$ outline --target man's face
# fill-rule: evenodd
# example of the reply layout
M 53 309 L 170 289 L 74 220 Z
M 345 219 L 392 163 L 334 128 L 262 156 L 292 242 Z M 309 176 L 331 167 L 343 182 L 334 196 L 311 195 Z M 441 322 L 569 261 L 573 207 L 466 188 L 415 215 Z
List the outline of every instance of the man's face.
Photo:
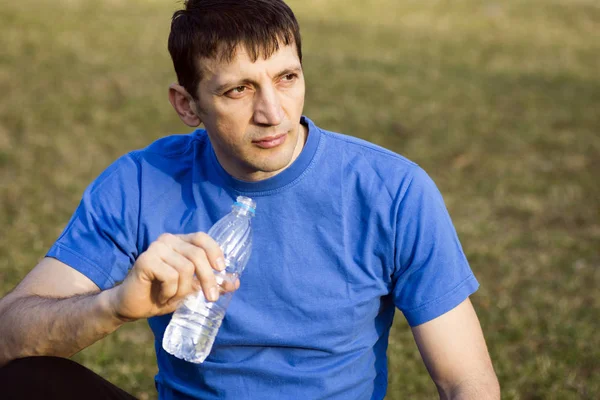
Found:
M 196 113 L 204 124 L 218 159 L 221 164 L 230 174 L 239 179 L 250 181 L 265 179 L 276 174 L 290 165 L 300 152 L 306 138 L 306 132 L 300 121 L 304 103 L 305 85 L 302 69 L 295 45 L 281 47 L 269 58 L 265 60 L 260 57 L 253 63 L 243 48 L 239 47 L 233 60 L 229 63 L 204 59 L 200 61 L 203 77 L 198 88 L 198 99 L 195 103 Z

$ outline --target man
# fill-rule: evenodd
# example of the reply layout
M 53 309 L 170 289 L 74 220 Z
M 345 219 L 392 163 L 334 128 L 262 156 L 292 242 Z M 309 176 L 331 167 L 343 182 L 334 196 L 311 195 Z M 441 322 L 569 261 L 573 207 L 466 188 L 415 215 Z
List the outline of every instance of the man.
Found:
M 468 298 L 479 286 L 467 263 L 441 197 L 432 181 L 417 165 L 396 154 L 361 140 L 322 130 L 302 114 L 305 90 L 299 29 L 292 11 L 280 0 L 191 0 L 173 18 L 169 47 L 179 82 L 169 87 L 169 100 L 183 122 L 191 127 L 205 126 L 187 135 L 170 136 L 120 158 L 91 184 L 66 228 L 47 255 L 0 304 L 0 358 L 2 386 L 25 397 L 35 389 L 46 398 L 129 398 L 125 393 L 84 368 L 62 358 L 78 352 L 128 322 L 147 317 L 155 336 L 159 371 L 155 382 L 161 399 L 215 398 L 280 399 L 383 399 L 387 385 L 387 342 L 395 306 L 408 318 L 421 354 L 442 398 L 480 399 L 499 398 L 499 389 L 477 317 Z M 160 346 L 172 313 L 186 295 L 201 289 L 209 300 L 217 300 L 220 290 L 237 290 L 211 353 L 203 364 L 191 364 L 167 354 Z M 221 249 L 205 232 L 224 214 L 239 193 L 256 199 L 254 251 L 240 284 L 218 288 L 212 271 L 225 267 Z M 38 375 L 51 382 L 43 388 L 35 384 Z

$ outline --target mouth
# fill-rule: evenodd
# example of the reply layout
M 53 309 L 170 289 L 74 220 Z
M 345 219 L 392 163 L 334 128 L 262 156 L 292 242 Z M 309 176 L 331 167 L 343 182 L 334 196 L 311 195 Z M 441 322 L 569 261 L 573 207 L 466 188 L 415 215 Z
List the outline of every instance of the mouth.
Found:
M 257 140 L 253 140 L 252 143 L 259 147 L 264 149 L 268 149 L 276 147 L 280 145 L 285 142 L 287 135 L 286 133 L 281 134 L 269 136 L 264 137 Z

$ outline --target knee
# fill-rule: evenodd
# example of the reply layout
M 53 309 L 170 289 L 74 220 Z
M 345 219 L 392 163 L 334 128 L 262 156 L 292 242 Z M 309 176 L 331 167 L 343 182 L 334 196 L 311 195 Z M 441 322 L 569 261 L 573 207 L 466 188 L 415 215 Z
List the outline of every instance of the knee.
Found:
M 49 356 L 37 356 L 35 357 L 27 357 L 14 360 L 9 363 L 0 369 L 0 379 L 4 384 L 4 380 L 11 379 L 18 379 L 23 376 L 25 376 L 29 379 L 36 375 L 40 374 L 47 375 L 58 372 L 79 367 L 82 368 L 80 365 L 68 359 L 59 357 Z
M 10 399 L 43 398 L 58 398 L 55 396 L 49 396 L 59 388 L 71 384 L 73 378 L 77 376 L 76 371 L 84 368 L 84 367 L 70 360 L 64 358 L 47 356 L 39 356 L 37 357 L 28 357 L 14 360 L 9 363 L 0 369 L 0 387 L 2 388 L 3 398 Z

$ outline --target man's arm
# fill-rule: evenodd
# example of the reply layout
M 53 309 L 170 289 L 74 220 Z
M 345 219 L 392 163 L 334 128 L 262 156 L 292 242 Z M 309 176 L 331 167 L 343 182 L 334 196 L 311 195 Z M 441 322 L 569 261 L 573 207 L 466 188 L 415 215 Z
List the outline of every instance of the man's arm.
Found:
M 13 291 L 0 300 L 0 362 L 1 366 L 14 359 L 28 356 L 43 355 L 70 356 L 117 329 L 123 322 L 111 312 L 107 295 L 100 292 L 99 288 L 87 277 L 63 263 L 51 258 L 44 258 Z
M 220 289 L 217 285 L 213 269 L 221 270 L 225 267 L 222 252 L 218 244 L 205 233 L 185 235 L 163 235 L 138 257 L 134 266 L 122 284 L 102 292 L 88 277 L 54 258 L 44 258 L 13 291 L 0 300 L 0 367 L 17 358 L 41 355 L 70 356 L 95 342 L 115 330 L 125 322 L 173 312 L 184 297 L 193 292 L 202 289 L 209 300 L 217 300 Z M 232 284 L 225 282 L 227 286 L 220 288 L 229 291 L 235 290 L 239 282 Z
M 438 389 L 441 399 L 500 399 L 500 387 L 490 359 L 478 318 L 469 298 L 455 308 L 437 318 L 418 326 L 412 328 L 414 337 L 425 364 Z

